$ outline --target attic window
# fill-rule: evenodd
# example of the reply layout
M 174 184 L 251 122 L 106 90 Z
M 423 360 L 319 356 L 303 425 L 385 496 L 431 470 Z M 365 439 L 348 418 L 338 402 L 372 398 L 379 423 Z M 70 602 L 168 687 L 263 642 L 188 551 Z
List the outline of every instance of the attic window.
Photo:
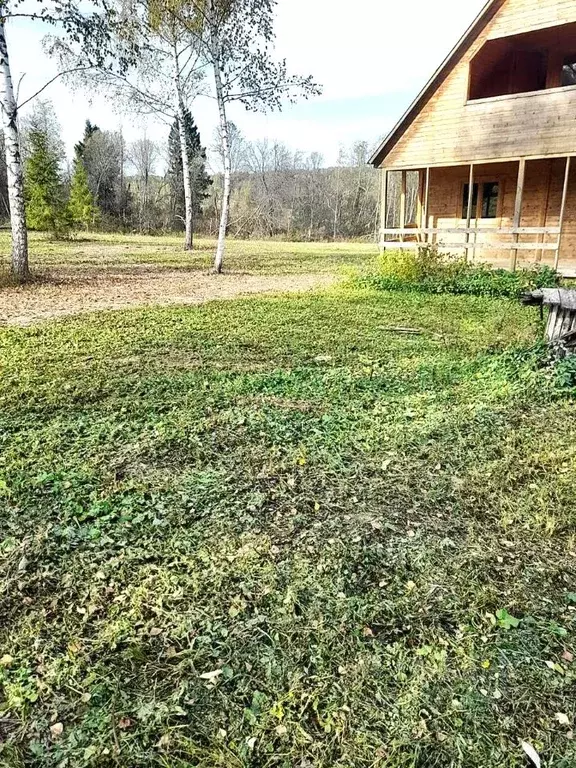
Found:
M 470 62 L 469 92 L 468 96 L 469 100 L 475 100 L 510 95 L 536 92 L 561 87 L 576 85 L 576 51 L 573 43 L 576 38 L 576 21 L 566 24 L 519 34 L 490 39 L 483 45 Z

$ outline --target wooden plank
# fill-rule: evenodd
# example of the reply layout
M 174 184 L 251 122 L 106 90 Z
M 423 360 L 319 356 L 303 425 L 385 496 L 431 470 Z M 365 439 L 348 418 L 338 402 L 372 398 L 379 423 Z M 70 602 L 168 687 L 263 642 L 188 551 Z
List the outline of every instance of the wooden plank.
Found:
M 546 335 L 548 342 L 552 339 L 557 316 L 558 312 L 558 306 L 552 306 L 549 311 L 547 323 L 546 328 Z
M 381 188 L 381 211 L 380 232 L 380 236 L 379 238 L 380 242 L 384 240 L 386 232 L 388 208 L 389 170 L 387 169 L 382 169 Z
M 557 243 L 540 243 L 536 242 L 524 243 L 504 243 L 500 242 L 482 243 L 445 243 L 440 240 L 437 244 L 439 248 L 444 249 L 473 249 L 471 248 L 494 250 L 514 250 L 512 249 L 527 251 L 540 249 L 553 251 L 557 250 Z M 416 248 L 421 247 L 421 243 L 417 241 L 401 241 L 387 240 L 381 244 L 386 247 L 405 248 Z
M 425 184 L 424 200 L 423 215 L 423 229 L 426 230 L 428 229 L 429 219 L 429 204 L 430 182 L 430 173 L 431 175 L 430 167 L 426 167 Z M 428 243 L 428 232 L 425 232 L 425 242 Z
M 470 227 L 472 216 L 474 185 L 474 163 L 470 164 L 469 172 L 467 210 L 466 225 L 467 232 L 465 236 L 466 240 L 466 246 L 468 246 L 470 239 Z M 480 199 L 480 189 L 478 189 L 478 193 L 477 206 Z M 468 247 L 466 247 L 465 254 L 468 258 Z M 476 218 L 477 216 L 477 210 L 476 213 Z
M 564 179 L 562 196 L 560 214 L 559 220 L 560 232 L 558 240 L 558 245 L 554 261 L 554 269 L 557 270 L 558 268 L 563 237 L 568 188 L 571 165 L 571 158 L 569 155 L 566 159 Z
M 548 168 L 546 189 L 546 193 L 543 197 L 543 202 L 541 214 L 541 222 L 543 227 L 546 227 L 552 184 L 553 172 L 553 160 L 549 160 L 547 164 Z M 539 251 L 536 255 L 536 261 L 540 262 L 544 256 L 543 251 Z M 539 237 L 539 241 L 545 242 L 545 235 L 543 234 Z
M 560 227 L 520 227 L 516 229 L 512 228 L 492 228 L 486 227 L 472 228 L 447 227 L 445 228 L 388 228 L 382 231 L 385 234 L 398 235 L 402 234 L 407 235 L 440 234 L 462 234 L 471 233 L 487 234 L 509 236 L 516 234 L 533 234 L 556 235 L 560 234 Z
M 401 181 L 400 204 L 400 228 L 403 229 L 406 227 L 406 204 L 407 182 L 407 171 L 401 171 Z M 400 237 L 403 239 L 403 236 Z
M 520 158 L 517 154 L 510 154 L 497 157 L 483 157 L 479 156 L 474 158 L 476 165 L 495 165 L 515 162 L 519 162 Z M 468 167 L 472 158 L 448 161 L 432 161 L 426 165 L 432 169 L 441 168 Z M 529 154 L 523 155 L 527 161 L 540 160 L 563 159 L 569 156 L 568 151 L 560 152 L 555 152 L 551 151 L 546 154 Z M 399 172 L 403 169 L 407 171 L 417 171 L 419 167 L 412 162 L 400 163 L 395 162 L 386 166 L 391 171 Z
M 522 210 L 526 168 L 526 159 L 521 157 L 519 164 L 514 212 L 513 227 L 516 231 L 520 227 Z M 510 267 L 512 271 L 516 271 L 517 265 L 517 249 L 511 251 L 511 262 Z M 517 244 L 520 237 L 519 236 L 516 232 L 513 236 Z

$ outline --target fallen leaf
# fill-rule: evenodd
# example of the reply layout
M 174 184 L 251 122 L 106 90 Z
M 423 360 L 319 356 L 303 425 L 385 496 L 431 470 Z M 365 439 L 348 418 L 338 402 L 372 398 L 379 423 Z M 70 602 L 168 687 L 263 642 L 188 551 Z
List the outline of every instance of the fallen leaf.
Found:
M 566 725 L 568 726 L 570 725 L 570 721 L 568 717 L 565 713 L 557 712 L 555 715 L 555 720 L 562 725 Z
M 91 698 L 91 694 L 88 692 L 84 692 L 81 696 L 81 700 L 84 704 L 85 703 L 89 702 Z
M 14 660 L 12 656 L 8 654 L 4 654 L 0 659 L 0 666 L 4 667 L 8 667 L 12 664 Z
M 539 756 L 537 752 L 532 745 L 522 740 L 521 745 L 523 750 L 530 760 L 535 767 L 536 768 L 541 768 L 541 761 Z
M 283 725 L 278 725 L 275 729 L 276 734 L 280 736 L 286 735 L 287 733 L 287 727 Z
M 573 655 L 570 651 L 566 650 L 565 650 L 562 655 L 562 659 L 570 663 L 572 663 L 574 659 Z
M 61 736 L 64 728 L 62 722 L 58 722 L 50 726 L 50 731 L 53 738 L 57 738 Z
M 162 635 L 162 629 L 157 627 L 153 627 L 150 631 L 150 635 L 153 636 L 159 636 L 161 633 Z
M 249 749 L 252 750 L 253 750 L 256 743 L 256 737 L 253 737 L 246 739 L 246 743 Z
M 20 560 L 18 564 L 18 571 L 21 572 L 25 571 L 27 567 L 29 562 L 27 558 L 24 555 Z
M 200 675 L 200 678 L 204 680 L 212 681 L 217 679 L 221 674 L 222 676 L 222 669 L 218 669 L 213 671 L 204 673 Z
M 363 628 L 363 632 L 362 632 L 364 637 L 374 637 L 374 633 L 372 629 L 370 627 L 366 626 Z
M 118 721 L 118 726 L 121 730 L 125 730 L 129 728 L 133 725 L 133 721 L 129 718 L 127 717 L 123 717 Z

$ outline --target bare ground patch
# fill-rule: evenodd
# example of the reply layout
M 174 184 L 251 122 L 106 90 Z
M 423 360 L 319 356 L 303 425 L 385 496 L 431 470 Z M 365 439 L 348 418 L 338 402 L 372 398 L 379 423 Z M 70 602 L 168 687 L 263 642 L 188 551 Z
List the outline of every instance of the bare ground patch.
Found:
M 8 287 L 0 290 L 0 325 L 25 326 L 51 319 L 100 310 L 116 310 L 153 305 L 158 306 L 197 304 L 216 299 L 229 299 L 250 294 L 272 292 L 296 292 L 331 286 L 337 278 L 328 274 L 270 275 L 250 275 L 231 273 L 218 276 L 197 272 L 184 272 L 180 270 L 162 270 L 131 273 L 63 274 L 56 279 L 21 287 Z

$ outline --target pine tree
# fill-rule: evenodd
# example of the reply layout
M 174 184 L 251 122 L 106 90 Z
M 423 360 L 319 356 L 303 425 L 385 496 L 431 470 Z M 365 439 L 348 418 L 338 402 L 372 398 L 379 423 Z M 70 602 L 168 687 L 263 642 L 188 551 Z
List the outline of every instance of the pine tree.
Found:
M 66 234 L 70 223 L 66 204 L 64 198 L 62 181 L 60 175 L 60 160 L 45 131 L 34 129 L 29 132 L 30 153 L 26 164 L 25 185 L 26 215 L 28 226 L 33 229 L 49 231 L 56 237 Z
M 84 163 L 81 157 L 81 153 L 77 151 L 77 155 L 74 161 L 74 167 L 70 190 L 70 196 L 68 205 L 71 219 L 73 224 L 77 227 L 82 227 L 87 230 L 94 222 L 97 216 L 97 209 L 88 182 L 88 178 Z
M 203 201 L 207 196 L 207 191 L 212 181 L 206 171 L 206 152 L 201 143 L 200 135 L 190 111 L 185 109 L 185 130 L 190 162 L 190 168 L 193 202 L 193 213 L 195 217 L 200 215 Z M 171 127 L 168 143 L 168 175 L 170 187 L 172 216 L 184 228 L 185 205 L 182 155 L 177 120 Z
M 84 158 L 85 148 L 86 150 L 86 144 L 89 140 L 96 132 L 100 130 L 98 126 L 92 123 L 87 119 L 85 123 L 85 127 L 84 131 L 83 140 L 75 144 L 74 148 L 75 154 L 77 158 Z

